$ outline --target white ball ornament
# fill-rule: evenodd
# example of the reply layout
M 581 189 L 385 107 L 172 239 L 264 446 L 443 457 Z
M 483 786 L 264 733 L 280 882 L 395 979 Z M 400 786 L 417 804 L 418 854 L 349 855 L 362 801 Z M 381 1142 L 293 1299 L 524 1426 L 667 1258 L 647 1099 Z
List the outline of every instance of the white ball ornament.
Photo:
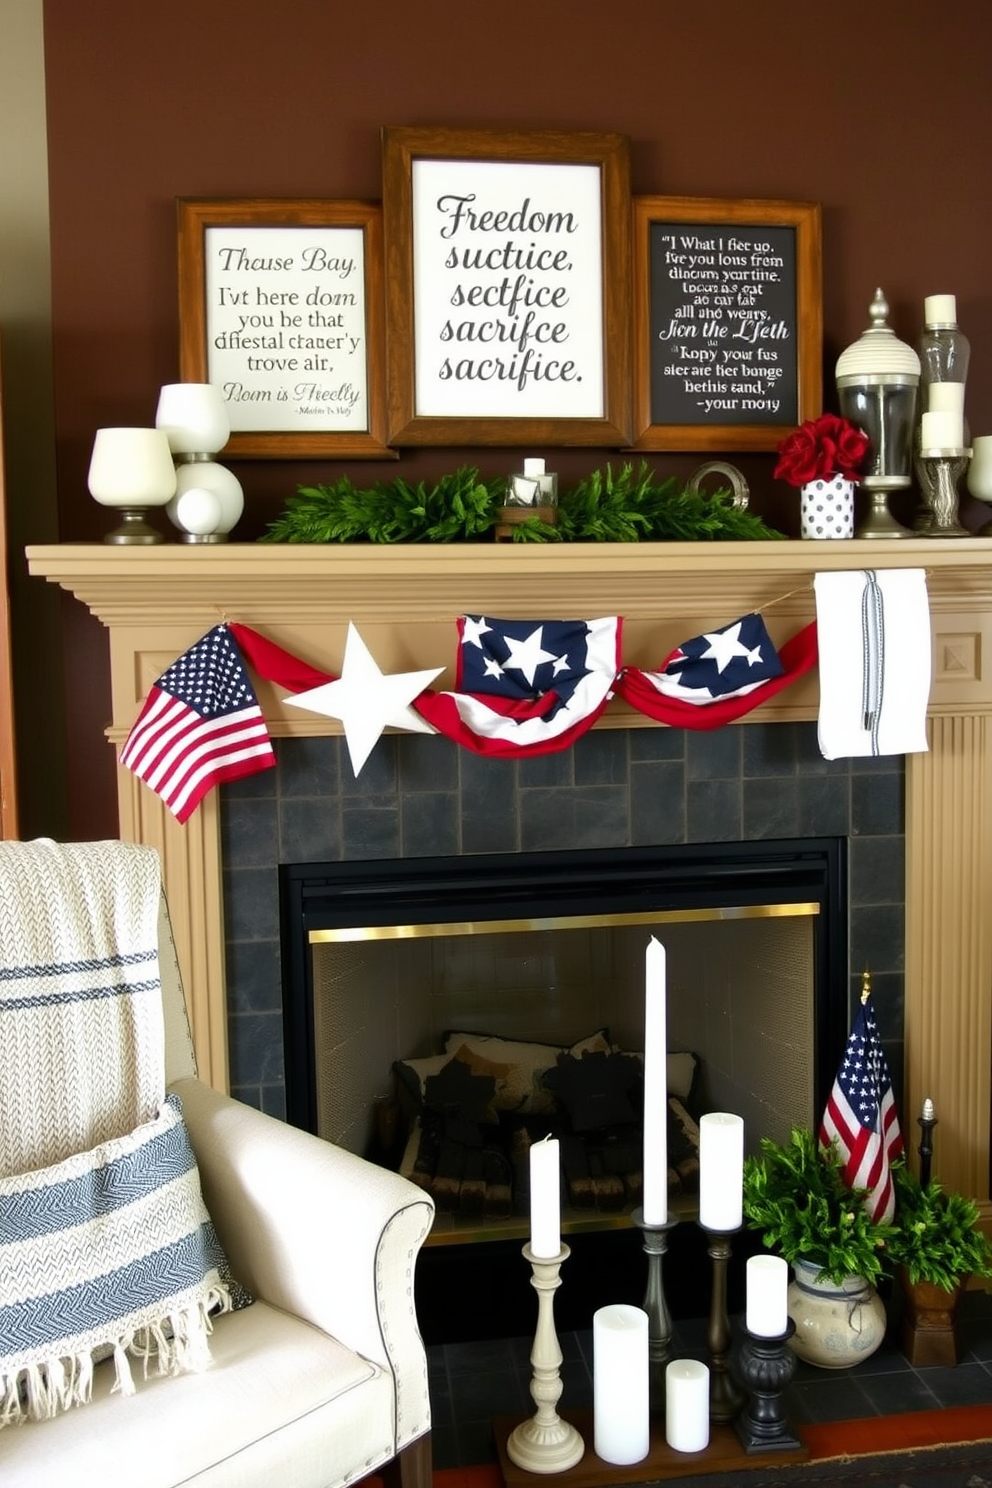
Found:
M 220 504 L 220 518 L 214 532 L 226 538 L 242 514 L 244 507 L 244 496 L 240 482 L 228 468 L 215 461 L 195 461 L 179 463 L 176 472 L 176 489 L 177 499 L 191 489 L 207 490 L 215 494 Z
M 217 532 L 222 516 L 222 504 L 218 495 L 213 491 L 203 488 L 193 487 L 177 495 L 170 504 L 169 515 L 174 524 L 191 536 L 207 536 Z

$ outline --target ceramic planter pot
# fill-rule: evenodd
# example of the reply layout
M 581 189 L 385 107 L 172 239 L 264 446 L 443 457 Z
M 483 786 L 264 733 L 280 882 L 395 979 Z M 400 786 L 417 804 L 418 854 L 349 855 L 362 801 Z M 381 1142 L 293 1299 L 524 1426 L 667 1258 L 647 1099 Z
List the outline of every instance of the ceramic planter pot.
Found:
M 796 1329 L 788 1344 L 800 1359 L 825 1368 L 844 1368 L 857 1363 L 873 1354 L 883 1341 L 886 1329 L 886 1315 L 884 1305 L 875 1288 L 862 1277 L 849 1276 L 841 1284 L 816 1280 L 820 1266 L 804 1261 L 794 1263 L 794 1277 L 788 1288 L 788 1311 Z

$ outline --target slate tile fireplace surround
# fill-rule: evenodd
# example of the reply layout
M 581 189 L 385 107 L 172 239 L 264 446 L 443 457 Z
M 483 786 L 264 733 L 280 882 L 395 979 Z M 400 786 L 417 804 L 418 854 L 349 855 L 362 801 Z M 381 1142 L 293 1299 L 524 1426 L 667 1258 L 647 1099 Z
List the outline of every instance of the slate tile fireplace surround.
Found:
M 818 572 L 923 567 L 930 603 L 933 660 L 926 751 L 898 761 L 823 763 L 813 741 L 819 701 L 815 672 L 762 705 L 746 723 L 686 740 L 650 723 L 616 697 L 591 735 L 566 754 L 515 765 L 490 764 L 435 738 L 395 736 L 380 742 L 358 780 L 351 778 L 337 722 L 285 705 L 277 687 L 259 683 L 259 698 L 282 762 L 228 798 L 212 792 L 183 827 L 129 771 L 118 770 L 120 835 L 156 846 L 161 856 L 199 1067 L 206 1080 L 278 1104 L 281 1054 L 273 993 L 275 945 L 263 918 L 276 912 L 272 892 L 224 907 L 225 872 L 275 878 L 277 860 L 529 850 L 533 846 L 714 840 L 820 832 L 846 834 L 851 850 L 850 965 L 856 977 L 867 958 L 875 972 L 880 1021 L 903 1080 L 904 1119 L 911 1134 L 925 1095 L 937 1101 L 939 1178 L 975 1196 L 990 1229 L 992 1071 L 992 545 L 977 537 L 948 542 L 916 537 L 894 541 L 625 544 L 185 545 L 121 549 L 98 543 L 28 548 L 29 572 L 69 590 L 108 630 L 112 705 L 107 744 L 119 749 L 155 678 L 224 615 L 258 629 L 270 640 L 327 672 L 340 666 L 348 624 L 353 621 L 384 673 L 444 664 L 440 687 L 452 686 L 457 616 L 468 613 L 536 619 L 622 615 L 624 663 L 653 670 L 685 638 L 759 609 L 779 646 L 814 617 L 812 578 Z M 224 863 L 236 838 L 251 854 L 272 848 L 269 858 Z M 903 826 L 904 892 L 889 886 L 899 876 L 897 839 Z M 842 788 L 850 802 L 846 822 L 835 810 Z
M 356 781 L 342 740 L 280 740 L 277 769 L 222 788 L 221 826 L 232 1092 L 280 1117 L 286 1113 L 277 864 L 732 842 L 837 836 L 849 842 L 849 989 L 855 995 L 864 965 L 872 968 L 877 1012 L 891 1065 L 900 1084 L 903 1056 L 904 843 L 902 758 L 825 762 L 818 751 L 814 724 L 756 725 L 704 733 L 675 730 L 631 730 L 589 734 L 568 752 L 516 764 L 481 759 L 439 738 L 404 736 L 382 740 Z

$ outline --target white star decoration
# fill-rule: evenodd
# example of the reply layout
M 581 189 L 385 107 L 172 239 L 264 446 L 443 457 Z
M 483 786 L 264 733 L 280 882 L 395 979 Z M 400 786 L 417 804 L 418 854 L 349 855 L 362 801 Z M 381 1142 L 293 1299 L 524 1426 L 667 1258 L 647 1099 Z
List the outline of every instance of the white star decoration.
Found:
M 716 661 L 718 671 L 722 672 L 734 657 L 745 657 L 752 666 L 761 660 L 760 646 L 751 649 L 742 644 L 739 638 L 743 624 L 739 622 L 722 631 L 714 633 L 704 633 L 703 638 L 709 642 L 709 647 L 702 655 L 702 659 L 712 659 Z
M 523 673 L 529 685 L 533 686 L 536 671 L 542 663 L 561 660 L 555 653 L 546 651 L 543 647 L 543 626 L 539 626 L 522 642 L 507 636 L 505 641 L 511 653 L 504 664 L 504 668 L 513 668 Z
M 383 674 L 353 624 L 349 623 L 342 671 L 339 679 L 283 699 L 285 703 L 342 720 L 352 765 L 356 778 L 386 726 L 429 734 L 436 732 L 409 704 L 443 672 L 444 667 L 389 675 Z
M 474 617 L 466 614 L 463 618 L 463 627 L 462 644 L 473 644 L 481 649 L 480 636 L 490 632 L 491 628 L 487 623 L 484 617 Z

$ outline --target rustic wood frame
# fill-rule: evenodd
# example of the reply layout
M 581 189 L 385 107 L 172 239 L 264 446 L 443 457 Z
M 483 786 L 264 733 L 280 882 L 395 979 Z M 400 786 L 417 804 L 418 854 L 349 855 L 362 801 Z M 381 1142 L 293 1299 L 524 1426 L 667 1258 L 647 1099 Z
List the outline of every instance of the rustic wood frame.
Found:
M 768 200 L 644 196 L 633 198 L 633 357 L 634 449 L 644 450 L 749 452 L 774 450 L 795 425 L 791 424 L 652 424 L 650 333 L 650 230 L 652 223 L 675 222 L 688 226 L 705 225 L 793 227 L 796 238 L 797 423 L 817 416 L 822 410 L 823 380 L 822 357 L 822 245 L 821 212 L 819 204 Z
M 178 198 L 177 207 L 180 342 L 180 378 L 185 381 L 208 381 L 208 311 L 206 303 L 205 231 L 211 227 L 344 227 L 361 229 L 363 236 L 367 401 L 367 430 L 313 430 L 233 431 L 223 453 L 229 456 L 280 459 L 301 457 L 383 459 L 399 458 L 386 444 L 386 414 L 381 207 L 376 202 L 306 199 L 220 199 Z
M 404 445 L 528 445 L 623 446 L 630 438 L 630 246 L 629 141 L 622 135 L 597 133 L 507 132 L 387 126 L 383 131 L 383 207 L 385 248 L 389 442 Z M 601 172 L 601 225 L 604 407 L 602 417 L 424 416 L 416 412 L 415 353 L 413 164 L 416 159 L 498 161 L 568 166 L 596 164 Z

